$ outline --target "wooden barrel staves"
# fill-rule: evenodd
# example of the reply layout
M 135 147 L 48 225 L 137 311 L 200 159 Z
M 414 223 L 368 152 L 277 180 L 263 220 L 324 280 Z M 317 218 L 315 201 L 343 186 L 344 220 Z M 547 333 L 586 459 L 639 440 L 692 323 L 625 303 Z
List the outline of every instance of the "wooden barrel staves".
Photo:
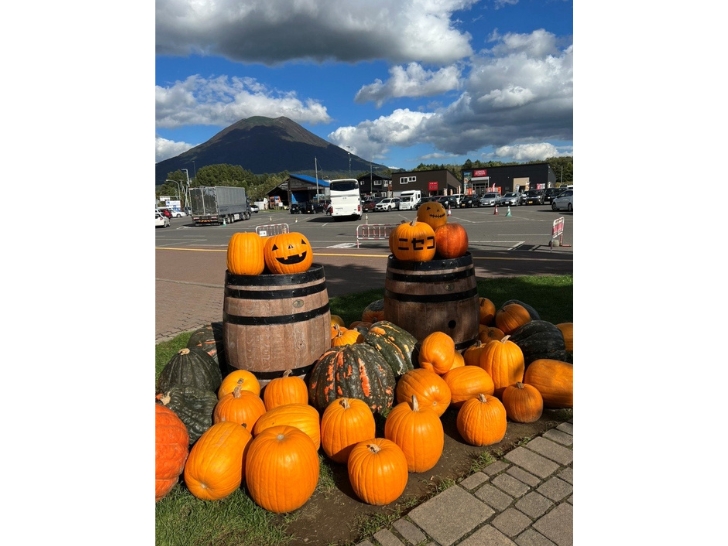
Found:
M 225 292 L 223 307 L 223 335 L 227 364 L 231 370 L 242 369 L 250 371 L 264 384 L 277 377 L 281 377 L 286 370 L 292 370 L 292 375 L 302 376 L 312 369 L 314 363 L 330 346 L 330 310 L 323 265 L 314 263 L 306 272 L 286 275 L 276 274 L 263 274 L 255 276 L 235 275 L 226 270 Z
M 477 283 L 471 254 L 467 253 L 460 258 L 417 262 L 400 261 L 390 255 L 388 259 L 385 282 L 384 303 L 384 313 L 385 319 L 405 329 L 420 341 L 433 332 L 440 331 L 448 334 L 455 342 L 457 350 L 461 350 L 471 345 L 477 340 L 479 317 Z

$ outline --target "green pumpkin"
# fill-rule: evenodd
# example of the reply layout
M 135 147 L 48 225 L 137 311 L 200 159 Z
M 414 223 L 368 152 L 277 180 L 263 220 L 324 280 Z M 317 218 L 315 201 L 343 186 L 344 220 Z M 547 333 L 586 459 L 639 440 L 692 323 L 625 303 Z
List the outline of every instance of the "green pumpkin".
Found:
M 213 423 L 213 413 L 218 400 L 216 393 L 212 391 L 198 389 L 194 387 L 186 386 L 182 387 L 172 387 L 167 392 L 157 395 L 157 401 L 174 411 L 187 428 L 191 446 Z
M 156 393 L 165 393 L 171 388 L 177 386 L 187 386 L 217 392 L 222 382 L 222 375 L 218 363 L 206 352 L 198 347 L 180 349 L 168 362 L 158 376 Z
M 533 320 L 521 326 L 511 333 L 509 340 L 518 345 L 523 353 L 526 366 L 537 359 L 544 359 L 559 360 L 565 362 L 573 363 L 573 356 L 567 352 L 562 332 L 552 323 L 542 320 Z
M 190 337 L 187 344 L 187 348 L 200 348 L 209 354 L 221 368 L 224 363 L 224 351 L 223 322 L 213 322 L 193 332 Z
M 403 328 L 389 321 L 383 320 L 373 324 L 369 329 L 371 332 L 385 336 L 390 341 L 399 347 L 406 360 L 406 366 L 407 370 L 412 370 L 416 361 L 412 356 L 418 341 L 412 334 Z
M 396 382 L 394 374 L 391 367 L 377 349 L 366 343 L 357 343 L 327 350 L 316 362 L 308 378 L 309 403 L 322 413 L 334 399 L 344 397 L 362 399 L 374 413 L 380 413 L 392 407 Z

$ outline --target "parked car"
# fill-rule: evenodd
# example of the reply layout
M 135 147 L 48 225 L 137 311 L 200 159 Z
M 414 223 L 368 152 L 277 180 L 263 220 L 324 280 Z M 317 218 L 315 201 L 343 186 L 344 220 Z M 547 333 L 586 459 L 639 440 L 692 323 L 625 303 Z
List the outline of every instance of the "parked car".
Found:
M 467 208 L 480 207 L 480 200 L 478 196 L 474 195 L 467 195 L 461 203 L 461 206 Z
M 573 189 L 568 189 L 552 200 L 551 206 L 552 210 L 556 211 L 561 210 L 566 210 L 573 213 Z
M 385 198 L 381 197 L 377 197 L 368 200 L 363 203 L 362 204 L 362 210 L 365 212 L 371 212 L 375 210 L 375 205 Z
M 439 198 L 439 196 L 425 196 L 427 197 L 422 197 L 419 203 L 415 206 L 415 210 L 416 210 L 423 204 L 429 202 L 437 201 Z
M 455 209 L 460 207 L 460 200 L 458 196 L 450 195 L 445 196 L 441 196 L 438 200 L 445 208 Z
M 155 212 L 155 227 L 169 227 L 170 223 L 169 218 L 158 212 Z
M 527 190 L 525 197 L 525 204 L 527 205 L 536 204 L 540 205 L 544 204 L 544 190 L 537 189 Z
M 518 192 L 508 192 L 502 196 L 498 201 L 498 206 L 516 206 L 520 205 L 522 201 L 522 195 Z
M 290 205 L 290 209 L 289 209 L 291 214 L 301 214 L 302 210 L 301 209 L 301 205 L 298 203 L 293 203 Z
M 548 188 L 544 190 L 544 203 L 548 203 L 552 202 L 554 198 L 561 194 L 567 188 Z
M 255 204 L 251 204 L 250 207 L 250 211 L 256 213 L 260 212 L 259 211 L 259 207 L 256 205 Z
M 314 202 L 307 201 L 302 204 L 301 208 L 302 212 L 307 214 L 322 213 L 325 211 L 324 205 L 322 203 Z
M 175 211 L 171 211 L 172 215 L 172 217 L 178 218 L 187 216 L 187 213 L 183 211 L 177 210 L 173 210 Z
M 384 198 L 375 205 L 374 211 L 377 212 L 389 211 L 398 209 L 399 198 Z
M 480 198 L 480 206 L 484 206 L 489 207 L 498 205 L 499 194 L 492 192 L 483 194 Z

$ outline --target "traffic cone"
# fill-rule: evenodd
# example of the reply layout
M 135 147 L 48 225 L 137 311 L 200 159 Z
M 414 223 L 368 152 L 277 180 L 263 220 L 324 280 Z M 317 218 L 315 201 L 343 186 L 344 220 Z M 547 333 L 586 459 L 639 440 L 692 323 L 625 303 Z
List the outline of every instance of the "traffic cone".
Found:
M 510 204 L 507 209 L 507 212 L 506 217 L 510 217 L 512 216 L 510 206 Z
M 451 216 L 451 210 L 449 206 L 447 209 L 447 216 Z
M 498 208 L 497 203 L 494 207 L 494 215 L 498 215 Z

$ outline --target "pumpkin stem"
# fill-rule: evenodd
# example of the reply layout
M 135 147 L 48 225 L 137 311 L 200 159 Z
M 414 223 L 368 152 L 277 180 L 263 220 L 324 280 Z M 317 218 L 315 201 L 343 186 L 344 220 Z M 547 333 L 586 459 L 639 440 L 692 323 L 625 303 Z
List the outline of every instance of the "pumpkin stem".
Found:
M 233 391 L 234 398 L 240 398 L 243 383 L 243 379 L 238 379 Z
M 179 350 L 178 353 L 180 355 L 186 355 L 190 353 L 190 349 L 185 347 L 185 348 Z
M 381 449 L 377 444 L 373 443 L 372 444 L 368 444 L 367 447 L 372 453 L 378 453 L 382 450 Z
M 346 398 L 342 398 L 340 402 L 341 406 L 345 409 L 349 409 L 350 408 L 350 404 L 348 399 Z
M 524 387 L 523 383 L 521 382 L 517 382 L 515 385 L 515 387 L 519 389 L 523 389 Z
M 288 369 L 289 370 L 285 370 L 283 374 L 283 377 L 287 377 L 292 374 L 292 370 Z
M 482 403 L 484 403 L 486 402 L 486 398 L 484 394 L 482 393 L 481 392 L 478 396 L 478 400 Z
M 168 391 L 167 393 L 161 394 L 157 396 L 157 398 L 162 404 L 166 406 L 170 402 L 171 398 L 170 394 Z
M 510 338 L 510 334 L 506 335 L 501 339 L 502 344 L 503 343 L 504 343 Z
M 419 407 L 416 395 L 413 394 L 412 397 L 412 410 L 413 412 L 417 412 L 419 411 Z
M 414 218 L 412 222 L 409 224 L 413 227 L 415 227 L 415 226 L 417 222 L 417 218 Z

